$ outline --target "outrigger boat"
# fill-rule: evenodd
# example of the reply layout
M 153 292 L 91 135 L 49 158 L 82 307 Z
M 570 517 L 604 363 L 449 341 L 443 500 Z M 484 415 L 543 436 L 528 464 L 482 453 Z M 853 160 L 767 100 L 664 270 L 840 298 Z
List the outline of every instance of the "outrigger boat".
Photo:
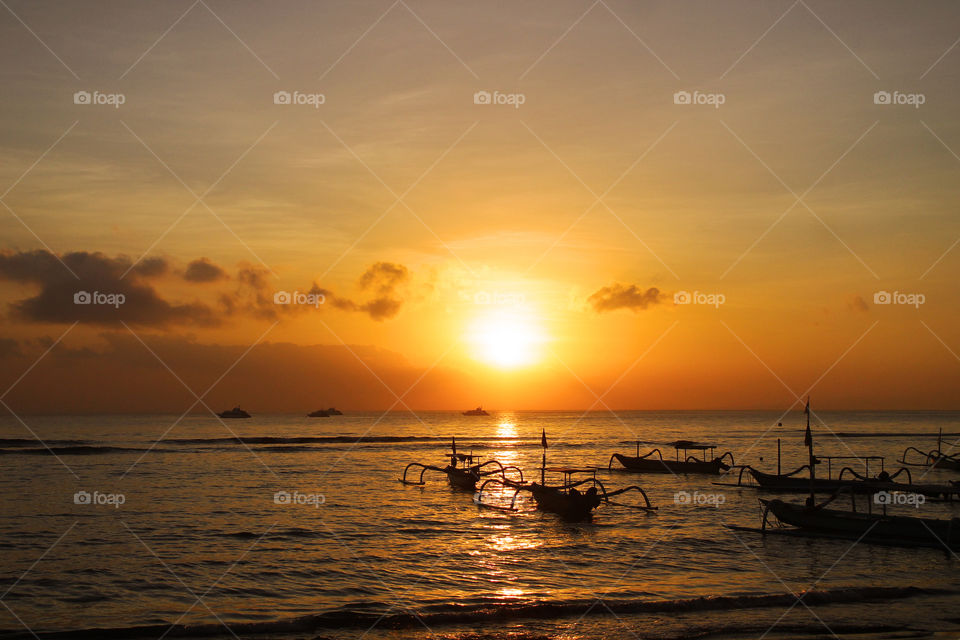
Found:
M 853 456 L 816 456 L 816 464 L 828 461 L 828 470 L 833 460 L 857 459 L 865 461 L 867 468 L 867 475 L 861 475 L 848 466 L 842 468 L 838 476 L 834 478 L 830 469 L 826 478 L 814 478 L 812 483 L 815 491 L 827 494 L 843 490 L 861 494 L 872 494 L 882 491 L 892 492 L 897 491 L 921 494 L 929 498 L 934 498 L 950 501 L 960 498 L 960 483 L 938 484 L 913 484 L 909 468 L 901 467 L 897 472 L 890 474 L 883 470 L 883 458 L 879 456 L 867 456 L 860 458 Z M 752 487 L 765 491 L 787 493 L 808 493 L 811 486 L 809 475 L 800 475 L 802 471 L 809 470 L 810 466 L 806 464 L 786 474 L 764 473 L 748 465 L 739 466 L 740 470 L 737 483 L 714 483 L 721 486 Z M 881 472 L 874 476 L 869 475 L 869 460 L 880 460 Z M 756 484 L 744 483 L 744 472 L 748 472 Z M 902 474 L 906 474 L 906 482 L 899 482 L 895 479 Z
M 899 462 L 913 466 L 920 466 L 941 469 L 947 469 L 960 471 L 960 455 L 954 454 L 948 454 L 942 450 L 942 428 L 938 436 L 937 448 L 925 453 L 915 447 L 908 447 L 904 451 Z M 907 462 L 907 454 L 912 451 L 924 457 L 922 462 Z
M 509 511 L 515 510 L 516 499 L 521 491 L 528 491 L 533 497 L 538 509 L 555 513 L 568 520 L 585 520 L 590 518 L 594 509 L 604 503 L 610 503 L 609 498 L 632 490 L 638 491 L 644 497 L 645 505 L 634 507 L 648 512 L 658 510 L 651 504 L 648 496 L 642 488 L 635 485 L 608 492 L 602 482 L 596 478 L 597 467 L 578 468 L 564 467 L 546 468 L 546 453 L 547 443 L 544 431 L 542 438 L 542 444 L 544 451 L 541 469 L 541 481 L 529 483 L 491 478 L 483 483 L 474 498 L 477 505 Z M 483 491 L 491 484 L 501 485 L 506 488 L 515 489 L 508 508 L 483 502 Z M 553 486 L 547 485 L 545 481 L 545 472 L 560 473 L 562 477 L 561 485 Z M 586 479 L 574 480 L 574 474 L 591 474 Z M 577 488 L 587 484 L 591 485 L 584 492 Z
M 915 546 L 960 549 L 960 518 L 954 518 L 950 520 L 858 512 L 824 508 L 841 493 L 837 493 L 821 504 L 795 504 L 776 499 L 759 501 L 764 510 L 760 529 L 728 525 L 730 529 L 763 533 L 849 539 L 867 542 L 903 546 Z M 772 513 L 779 527 L 768 521 Z M 787 528 L 782 525 L 789 525 L 794 528 Z
M 523 480 L 522 470 L 518 467 L 510 465 L 506 466 L 494 459 L 482 461 L 482 458 L 471 453 L 466 454 L 457 452 L 455 438 L 452 439 L 452 451 L 449 455 L 449 463 L 444 467 L 423 464 L 415 462 L 408 464 L 404 470 L 403 477 L 399 479 L 402 484 L 420 486 L 424 485 L 424 475 L 426 471 L 436 471 L 446 474 L 451 485 L 461 489 L 475 491 L 480 480 L 488 476 L 499 474 L 503 481 L 508 481 L 506 473 L 513 470 L 519 475 L 521 484 Z M 407 472 L 414 467 L 421 467 L 418 481 L 407 480 Z M 484 469 L 495 465 L 497 468 Z
M 684 474 L 692 473 L 707 474 L 718 474 L 731 468 L 734 464 L 733 455 L 729 451 L 718 457 L 715 456 L 716 445 L 704 444 L 686 440 L 679 440 L 669 444 L 675 449 L 675 461 L 664 459 L 660 449 L 656 448 L 640 456 L 640 441 L 637 442 L 636 456 L 628 456 L 618 453 L 612 455 L 608 464 L 608 470 L 612 470 L 612 464 L 615 459 L 628 471 L 647 473 L 661 473 Z M 692 455 L 687 455 L 689 451 L 700 452 L 702 458 Z M 724 460 L 729 457 L 730 465 L 726 464 Z M 684 456 L 681 460 L 681 451 Z
M 813 452 L 813 442 L 809 421 L 810 411 L 808 398 L 805 410 L 807 421 L 805 441 L 809 454 L 810 477 L 807 481 L 810 494 L 804 504 L 789 503 L 778 499 L 770 500 L 760 499 L 760 505 L 764 508 L 759 529 L 732 525 L 726 525 L 730 529 L 769 534 L 795 535 L 844 539 L 912 547 L 920 546 L 960 548 L 960 518 L 946 520 L 908 516 L 887 515 L 885 501 L 882 513 L 856 512 L 855 493 L 852 487 L 842 487 L 824 502 L 817 504 L 815 497 L 816 491 L 815 472 L 816 458 Z M 851 511 L 825 508 L 843 493 L 851 496 Z M 768 519 L 771 513 L 779 526 L 773 526 Z M 870 493 L 882 494 L 882 490 Z

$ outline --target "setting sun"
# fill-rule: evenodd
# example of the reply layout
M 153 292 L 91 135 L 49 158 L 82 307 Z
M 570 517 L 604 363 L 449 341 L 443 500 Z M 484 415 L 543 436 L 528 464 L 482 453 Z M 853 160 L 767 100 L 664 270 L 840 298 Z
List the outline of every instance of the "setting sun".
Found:
M 514 311 L 502 311 L 482 316 L 471 324 L 468 336 L 474 358 L 500 368 L 508 369 L 531 365 L 541 359 L 541 346 L 545 340 L 545 335 L 542 329 L 531 314 Z

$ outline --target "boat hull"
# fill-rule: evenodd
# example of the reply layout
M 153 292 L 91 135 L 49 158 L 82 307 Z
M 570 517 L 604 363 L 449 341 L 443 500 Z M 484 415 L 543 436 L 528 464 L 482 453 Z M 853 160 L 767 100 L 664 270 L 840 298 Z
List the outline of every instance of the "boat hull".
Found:
M 949 485 L 916 484 L 871 480 L 844 480 L 821 478 L 815 478 L 814 483 L 814 491 L 822 493 L 835 493 L 841 489 L 859 494 L 873 494 L 883 491 L 921 494 L 927 497 L 951 500 L 960 496 L 960 487 Z M 797 493 L 807 493 L 810 489 L 810 478 L 767 474 L 750 468 L 748 470 L 761 489 L 774 492 Z
M 453 468 L 448 466 L 445 470 L 447 474 L 450 484 L 456 488 L 473 491 L 475 490 L 480 479 L 479 473 L 462 469 Z
M 625 456 L 621 454 L 613 454 L 613 456 L 626 470 L 643 473 L 702 474 L 711 474 L 716 475 L 730 468 L 718 458 L 710 461 L 675 461 Z
M 555 513 L 566 519 L 577 520 L 583 520 L 591 517 L 593 509 L 600 505 L 600 496 L 589 496 L 585 494 L 571 495 L 556 488 L 543 486 L 535 483 L 529 488 L 539 509 Z
M 810 509 L 803 505 L 789 503 L 779 500 L 761 501 L 780 522 L 806 531 L 869 541 L 938 546 L 944 544 L 953 548 L 960 547 L 960 519 L 947 520 L 863 513 L 817 508 Z

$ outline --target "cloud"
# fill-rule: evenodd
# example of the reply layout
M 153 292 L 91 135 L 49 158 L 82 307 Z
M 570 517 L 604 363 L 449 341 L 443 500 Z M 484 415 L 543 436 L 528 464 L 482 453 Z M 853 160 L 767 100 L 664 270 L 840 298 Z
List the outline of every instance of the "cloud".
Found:
M 404 265 L 386 262 L 377 262 L 368 268 L 358 280 L 358 285 L 361 290 L 371 290 L 376 293 L 376 297 L 365 302 L 360 302 L 338 295 L 331 291 L 314 284 L 309 293 L 318 293 L 324 295 L 327 303 L 340 310 L 365 313 L 374 321 L 382 321 L 393 318 L 398 314 L 404 303 L 404 299 L 398 290 L 410 280 L 410 272 Z
M 206 258 L 202 257 L 190 262 L 183 274 L 183 278 L 188 281 L 198 283 L 206 283 L 228 278 L 226 271 Z
M 368 268 L 359 280 L 359 285 L 362 290 L 375 289 L 380 296 L 390 296 L 398 286 L 405 283 L 409 280 L 409 270 L 403 265 L 386 262 L 378 262 Z
M 854 295 L 851 300 L 849 304 L 850 308 L 856 311 L 863 312 L 869 312 L 869 306 L 862 296 L 858 295 Z
M 172 303 L 162 299 L 148 281 L 166 274 L 171 268 L 164 258 L 149 258 L 134 264 L 127 256 L 109 257 L 99 252 L 70 252 L 58 257 L 45 249 L 26 252 L 0 251 L 0 279 L 14 282 L 40 286 L 37 295 L 9 303 L 11 317 L 24 321 L 46 323 L 81 323 L 97 325 L 119 325 L 123 322 L 133 325 L 150 326 L 184 325 L 211 326 L 219 324 L 214 310 L 201 303 Z M 82 303 L 85 294 L 112 296 L 110 303 Z
M 633 284 L 629 285 L 615 283 L 612 285 L 603 287 L 591 295 L 587 300 L 595 311 L 599 313 L 621 309 L 629 309 L 635 311 L 646 309 L 652 305 L 658 304 L 661 300 L 661 292 L 656 287 L 651 287 L 645 290 Z

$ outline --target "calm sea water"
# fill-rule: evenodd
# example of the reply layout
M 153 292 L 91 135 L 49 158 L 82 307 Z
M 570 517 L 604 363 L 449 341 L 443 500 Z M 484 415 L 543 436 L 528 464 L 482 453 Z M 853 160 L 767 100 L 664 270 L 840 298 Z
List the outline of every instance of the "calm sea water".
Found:
M 711 484 L 720 478 L 601 472 L 598 477 L 611 489 L 633 484 L 642 485 L 660 511 L 651 514 L 618 505 L 602 505 L 590 523 L 568 523 L 521 500 L 518 514 L 479 508 L 470 494 L 451 488 L 441 474 L 427 474 L 425 487 L 403 486 L 396 480 L 412 461 L 443 465 L 453 435 L 460 450 L 521 466 L 530 478 L 539 475 L 541 429 L 547 429 L 549 465 L 606 465 L 613 452 L 633 453 L 637 438 L 655 447 L 679 438 L 709 441 L 733 453 L 737 461 L 775 472 L 777 437 L 782 439 L 784 472 L 804 462 L 802 417 L 765 412 L 506 413 L 477 418 L 438 412 L 418 414 L 352 414 L 322 419 L 277 414 L 221 423 L 210 417 L 145 416 L 25 417 L 26 426 L 11 417 L 0 419 L 0 590 L 0 638 L 87 631 L 90 637 L 117 637 L 232 636 L 359 638 L 599 638 L 762 637 L 792 637 L 865 632 L 867 638 L 902 637 L 906 629 L 956 638 L 960 630 L 960 558 L 943 550 L 881 547 L 842 541 L 768 537 L 728 530 L 723 524 L 759 525 L 758 492 Z M 889 471 L 906 445 L 933 448 L 937 431 L 960 434 L 960 413 L 825 413 L 815 431 L 818 454 L 884 456 Z M 925 516 L 960 517 L 960 506 L 925 504 Z M 933 470 L 924 481 L 958 480 L 960 474 Z M 90 504 L 75 503 L 77 492 L 90 493 Z M 813 590 L 801 603 L 790 594 Z M 33 439 L 31 429 L 56 455 Z M 635 503 L 629 492 L 616 501 Z M 677 504 L 680 491 L 693 498 Z

